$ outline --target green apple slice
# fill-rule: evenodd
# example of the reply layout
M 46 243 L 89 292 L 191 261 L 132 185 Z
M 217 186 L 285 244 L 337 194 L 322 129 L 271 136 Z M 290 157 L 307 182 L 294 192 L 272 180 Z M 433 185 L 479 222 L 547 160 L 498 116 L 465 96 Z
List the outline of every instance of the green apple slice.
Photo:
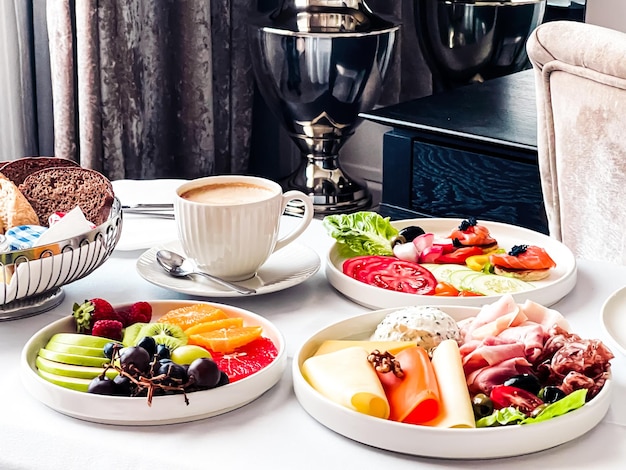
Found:
M 83 366 L 70 364 L 67 364 L 51 361 L 40 356 L 36 357 L 36 365 L 39 370 L 61 376 L 79 378 L 91 379 L 101 375 L 103 371 L 102 367 Z M 112 379 L 119 374 L 115 369 L 111 368 L 106 371 L 106 376 Z
M 85 334 L 73 333 L 57 333 L 48 341 L 53 342 L 98 348 L 103 348 L 108 342 L 116 342 L 110 339 L 97 336 L 93 336 Z
M 39 350 L 39 356 L 40 356 L 51 361 L 68 364 L 97 367 L 101 367 L 111 361 L 105 357 L 100 357 L 86 356 L 74 354 L 56 352 L 43 348 Z
M 50 341 L 45 347 L 45 349 L 61 353 L 66 353 L 79 355 L 86 356 L 101 357 L 105 357 L 103 350 L 103 348 L 99 348 L 93 347 L 62 343 L 54 341 Z
M 40 369 L 38 370 L 38 374 L 47 381 L 59 386 L 70 389 L 82 392 L 87 392 L 90 383 L 92 379 L 70 377 L 62 376 L 47 372 Z

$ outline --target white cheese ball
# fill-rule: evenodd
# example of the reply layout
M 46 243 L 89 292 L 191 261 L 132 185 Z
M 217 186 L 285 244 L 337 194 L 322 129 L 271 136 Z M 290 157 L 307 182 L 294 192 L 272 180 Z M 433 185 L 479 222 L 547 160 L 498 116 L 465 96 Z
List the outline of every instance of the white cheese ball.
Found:
M 389 313 L 378 325 L 370 340 L 375 341 L 416 341 L 418 345 L 423 347 L 429 352 L 443 341 L 449 339 L 453 339 L 458 342 L 460 337 L 460 330 L 455 320 L 446 313 L 435 307 L 414 306 L 405 308 Z

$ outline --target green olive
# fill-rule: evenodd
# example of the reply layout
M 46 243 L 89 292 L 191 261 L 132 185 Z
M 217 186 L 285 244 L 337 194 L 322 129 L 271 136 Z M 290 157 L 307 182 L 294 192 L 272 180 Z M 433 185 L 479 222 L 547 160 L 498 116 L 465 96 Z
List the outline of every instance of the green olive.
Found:
M 494 409 L 492 400 L 486 395 L 482 393 L 480 393 L 472 397 L 472 405 L 474 414 L 477 419 L 487 416 L 491 415 Z
M 539 405 L 533 409 L 530 415 L 530 417 L 535 418 L 546 408 L 549 406 L 547 403 L 542 403 L 544 404 Z

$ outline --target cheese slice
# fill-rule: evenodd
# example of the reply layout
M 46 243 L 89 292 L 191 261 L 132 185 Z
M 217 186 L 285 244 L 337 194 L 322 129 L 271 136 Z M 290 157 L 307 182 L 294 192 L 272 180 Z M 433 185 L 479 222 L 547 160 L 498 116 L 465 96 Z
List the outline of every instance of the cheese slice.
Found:
M 325 340 L 320 346 L 314 355 L 326 354 L 350 347 L 361 347 L 371 353 L 372 351 L 377 350 L 381 352 L 389 352 L 394 355 L 403 350 L 409 347 L 418 345 L 415 341 L 393 341 L 343 340 Z
M 361 347 L 351 347 L 325 354 L 313 356 L 304 361 L 302 368 L 303 375 L 313 388 L 326 397 L 344 407 L 369 415 L 385 419 L 389 417 L 390 407 L 381 384 L 374 369 L 367 360 L 369 352 Z
M 475 428 L 475 421 L 471 401 L 463 369 L 458 346 L 455 340 L 445 340 L 433 351 L 432 363 L 439 387 L 441 404 L 439 416 L 424 425 L 450 428 Z

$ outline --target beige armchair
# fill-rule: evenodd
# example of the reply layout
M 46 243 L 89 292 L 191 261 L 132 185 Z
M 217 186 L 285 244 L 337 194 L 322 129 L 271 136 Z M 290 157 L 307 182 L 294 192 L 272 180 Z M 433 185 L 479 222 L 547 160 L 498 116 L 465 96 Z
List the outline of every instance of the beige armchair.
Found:
M 566 244 L 578 257 L 626 264 L 626 34 L 594 25 L 570 21 L 557 21 L 543 24 L 534 31 L 527 43 L 528 54 L 535 71 L 538 115 L 538 154 L 543 195 L 548 219 L 550 235 Z

